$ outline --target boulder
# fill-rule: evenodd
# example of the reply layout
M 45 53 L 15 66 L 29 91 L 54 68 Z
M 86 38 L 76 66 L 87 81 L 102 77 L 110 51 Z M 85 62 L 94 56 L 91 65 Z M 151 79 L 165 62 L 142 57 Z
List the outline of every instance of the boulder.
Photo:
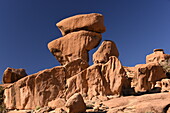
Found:
M 102 33 L 106 31 L 106 29 L 104 25 L 104 19 L 103 15 L 95 13 L 90 13 L 92 14 L 82 14 L 74 16 L 64 19 L 55 25 L 60 29 L 60 30 L 63 36 L 69 33 L 77 31 L 82 30 L 90 31 L 98 33 Z
M 3 77 L 3 83 L 13 83 L 22 78 L 26 76 L 27 76 L 25 69 L 16 69 L 8 67 L 4 72 Z
M 67 87 L 68 87 L 66 91 L 67 98 L 71 97 L 74 93 L 80 92 L 81 94 L 89 99 L 91 99 L 96 96 L 101 95 L 121 95 L 123 88 L 127 88 L 129 86 L 126 83 L 125 71 L 124 71 L 123 67 L 117 57 L 113 56 L 111 56 L 109 61 L 105 64 L 101 65 L 99 64 L 95 64 L 89 67 L 76 75 L 72 77 L 67 80 Z M 127 87 L 125 87 L 126 85 Z
M 48 105 L 48 101 L 49 102 L 56 99 L 57 98 L 62 98 L 64 95 L 66 85 L 65 87 L 66 76 L 65 69 L 66 68 L 59 66 L 53 68 L 44 70 L 39 72 L 25 77 L 12 84 L 12 85 L 6 88 L 4 94 L 5 97 L 4 102 L 7 109 L 34 109 L 37 107 L 43 107 Z
M 97 64 L 99 63 L 103 63 L 104 64 L 109 61 L 109 57 L 112 56 L 116 56 L 118 59 L 119 53 L 115 43 L 112 41 L 106 40 L 105 42 L 104 40 L 98 49 L 93 55 L 93 62 Z
M 65 106 L 69 109 L 69 112 L 67 113 L 84 113 L 86 110 L 86 104 L 85 104 L 82 96 L 80 95 L 82 94 L 76 93 L 68 99 Z
M 50 51 L 56 58 L 60 63 L 61 65 L 65 65 L 70 62 L 77 59 L 81 59 L 87 62 L 88 62 L 89 59 L 88 52 L 89 51 L 94 48 L 98 45 L 101 39 L 101 35 L 97 33 L 88 31 L 82 31 L 84 30 L 76 32 L 69 33 L 69 34 L 65 36 L 52 41 L 48 44 L 48 47 Z
M 170 59 L 170 55 L 169 54 L 165 54 L 163 49 L 154 49 L 152 54 L 146 56 L 146 63 L 152 62 L 156 62 L 160 63 L 161 62 L 168 61 Z
M 136 68 L 136 73 L 132 81 L 133 86 L 135 87 L 135 91 L 138 92 L 144 92 L 149 91 L 154 88 L 155 84 L 156 86 L 156 81 L 158 81 L 164 78 L 166 78 L 166 76 L 165 72 L 162 67 L 162 65 L 161 67 L 158 63 L 152 62 L 150 63 L 137 65 L 135 66 Z
M 166 78 L 167 79 L 162 79 L 161 82 L 161 91 L 164 92 L 169 92 L 170 90 L 170 79 Z

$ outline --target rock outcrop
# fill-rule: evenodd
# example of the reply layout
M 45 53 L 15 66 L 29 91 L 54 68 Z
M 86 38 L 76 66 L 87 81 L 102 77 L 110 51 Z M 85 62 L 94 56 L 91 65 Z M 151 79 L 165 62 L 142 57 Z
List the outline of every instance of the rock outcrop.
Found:
M 116 56 L 118 59 L 119 53 L 115 43 L 112 41 L 106 40 L 105 42 L 104 40 L 98 49 L 93 55 L 93 62 L 96 64 L 100 63 L 104 64 L 108 62 L 109 61 L 109 57 L 112 56 Z
M 104 25 L 104 19 L 103 15 L 95 13 L 90 13 L 92 14 L 83 14 L 74 16 L 64 19 L 55 25 L 60 29 L 60 30 L 63 36 L 64 35 L 65 35 L 72 32 L 83 30 L 90 31 L 98 33 L 102 33 L 106 31 L 106 29 Z
M 11 110 L 16 109 L 10 113 L 19 113 L 21 109 L 23 113 L 29 112 L 38 113 L 43 113 L 47 112 L 52 113 L 70 113 L 91 112 L 97 112 L 110 113 L 125 112 L 136 113 L 151 112 L 162 113 L 170 111 L 170 94 L 166 93 L 162 94 L 158 94 L 138 96 L 143 94 L 157 92 L 170 92 L 170 76 L 166 76 L 168 72 L 170 75 L 170 55 L 164 53 L 162 49 L 155 49 L 153 54 L 148 55 L 146 58 L 146 64 L 140 64 L 133 67 L 129 67 L 123 66 L 118 58 L 119 54 L 116 44 L 112 41 L 104 41 L 98 49 L 93 55 L 94 64 L 90 66 L 88 64 L 88 58 L 89 60 L 88 52 L 97 46 L 102 38 L 101 33 L 105 32 L 103 17 L 101 14 L 92 13 L 92 14 L 77 15 L 60 21 L 57 25 L 64 36 L 50 42 L 48 45 L 50 51 L 56 58 L 62 66 L 57 66 L 50 69 L 46 69 L 34 74 L 26 76 L 27 75 L 24 69 L 19 69 L 7 68 L 4 73 L 3 80 L 4 83 L 11 83 L 1 85 L 0 100 L 1 100 L 0 104 L 7 107 L 4 109 Z M 128 97 L 119 97 L 123 95 Z M 126 96 L 128 95 L 137 95 L 135 96 Z M 0 105 L 0 113 L 2 111 Z
M 113 99 L 103 102 L 104 105 L 107 106 L 108 109 L 105 110 L 109 111 L 106 113 L 169 113 L 168 110 L 170 102 L 170 98 L 169 100 L 170 94 L 168 93 L 162 93 L 158 94 L 150 94 L 139 96 L 133 96 L 117 98 Z
M 101 39 L 101 35 L 97 33 L 88 31 L 82 31 L 84 30 L 70 33 L 63 37 L 59 38 L 55 40 L 54 40 L 48 44 L 48 47 L 50 51 L 56 58 L 60 63 L 62 65 L 64 65 L 72 61 L 77 59 L 81 59 L 87 62 L 89 61 L 88 51 L 89 51 L 94 48 L 98 45 Z
M 165 72 L 162 67 L 162 65 L 161 67 L 158 63 L 152 62 L 150 63 L 137 65 L 135 66 L 136 68 L 136 74 L 133 79 L 132 82 L 133 85 L 131 86 L 135 87 L 135 91 L 138 92 L 144 92 L 149 91 L 154 88 L 155 84 L 156 86 L 156 81 L 158 81 L 164 78 L 166 78 L 166 76 Z
M 153 52 L 155 52 L 151 54 L 146 56 L 146 63 L 153 62 L 159 62 L 157 63 L 163 62 L 170 59 L 170 55 L 169 54 L 165 54 L 163 49 L 154 49 Z
M 3 77 L 3 83 L 13 83 L 22 78 L 26 76 L 27 76 L 25 69 L 16 69 L 8 67 L 4 72 Z
M 81 94 L 86 96 L 89 99 L 91 99 L 96 96 L 101 95 L 112 95 L 116 94 L 117 95 L 121 95 L 123 87 L 126 86 L 126 81 L 125 72 L 122 65 L 121 64 L 117 57 L 113 56 L 111 56 L 109 61 L 105 64 L 104 65 L 96 64 L 93 65 L 86 69 L 74 76 L 68 79 L 67 82 L 68 87 L 66 92 L 67 98 L 71 97 L 74 93 L 80 92 Z
M 47 69 L 39 72 L 35 74 L 25 77 L 16 82 L 12 85 L 6 88 L 4 93 L 5 97 L 4 103 L 5 103 L 7 109 L 34 109 L 37 107 L 43 107 L 48 105 L 48 101 L 49 102 L 57 98 L 63 97 L 63 95 L 65 91 L 65 82 L 66 74 L 64 70 L 64 67 L 59 67 L 59 66 L 51 69 Z

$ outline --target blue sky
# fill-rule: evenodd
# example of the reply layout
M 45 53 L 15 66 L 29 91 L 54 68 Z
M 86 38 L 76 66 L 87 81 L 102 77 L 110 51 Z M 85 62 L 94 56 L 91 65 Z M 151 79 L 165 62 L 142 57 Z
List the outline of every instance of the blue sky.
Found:
M 61 33 L 55 25 L 58 22 L 63 19 L 77 14 L 96 13 L 100 13 L 104 15 L 105 19 L 106 32 L 102 34 L 104 35 L 102 40 L 111 40 L 115 42 L 118 48 L 120 54 L 119 58 L 124 66 L 133 66 L 140 63 L 145 63 L 145 59 L 146 55 L 150 54 L 154 48 L 163 48 L 165 52 L 170 54 L 170 0 L 104 0 L 60 0 L 16 0 L 0 0 L 0 75 L 2 76 L 3 72 L 7 67 L 20 68 L 24 68 L 28 74 L 31 74 L 44 69 L 51 68 L 60 64 L 58 62 L 52 55 L 47 48 L 47 43 L 57 38 L 61 37 Z M 97 48 L 90 51 L 90 57 L 95 52 Z M 92 64 L 91 59 L 89 64 Z

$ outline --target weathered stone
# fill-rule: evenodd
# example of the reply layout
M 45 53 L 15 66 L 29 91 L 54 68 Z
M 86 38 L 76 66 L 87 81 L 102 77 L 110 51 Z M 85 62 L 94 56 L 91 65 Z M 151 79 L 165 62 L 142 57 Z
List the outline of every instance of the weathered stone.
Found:
M 126 73 L 121 63 L 117 57 L 113 56 L 110 57 L 108 62 L 102 66 L 102 73 L 105 79 L 107 84 L 106 86 L 106 90 L 107 94 L 112 94 L 112 95 L 114 94 L 121 95 L 122 91 L 122 87 L 125 86 L 126 86 L 126 80 L 127 82 L 125 75 L 126 77 Z
M 101 35 L 97 33 L 88 31 L 80 31 L 76 32 L 70 33 L 69 34 L 65 36 L 52 41 L 48 44 L 48 47 L 50 51 L 56 58 L 60 63 L 62 65 L 64 65 L 72 61 L 77 59 L 81 59 L 87 62 L 88 62 L 89 59 L 88 52 L 89 51 L 94 48 L 98 45 L 101 39 Z
M 68 99 L 65 106 L 69 109 L 69 113 L 84 113 L 86 110 L 86 104 L 85 104 L 82 96 L 80 95 L 82 94 L 76 93 Z
M 48 105 L 48 101 L 49 102 L 57 98 L 63 97 L 63 95 L 65 91 L 65 81 L 66 75 L 64 67 L 59 67 L 59 66 L 51 69 L 47 69 L 34 74 L 23 78 L 16 82 L 12 85 L 5 89 L 4 95 L 5 97 L 4 103 L 5 103 L 7 109 L 34 109 L 37 107 L 43 107 Z
M 106 29 L 104 25 L 104 17 L 100 14 L 94 13 L 90 13 L 92 14 L 83 14 L 74 16 L 64 19 L 55 25 L 60 29 L 60 30 L 63 36 L 64 35 L 65 35 L 71 32 L 82 30 L 92 31 L 93 32 L 102 33 L 106 31 Z
M 104 40 L 98 49 L 93 55 L 93 62 L 97 64 L 100 63 L 104 64 L 109 61 L 109 57 L 111 56 L 115 56 L 118 57 L 119 55 L 119 53 L 115 43 L 112 41 L 106 40 L 105 42 Z
M 166 113 L 169 107 L 170 101 L 170 94 L 168 93 L 161 93 L 159 94 L 150 94 L 139 96 L 134 96 L 124 97 L 112 99 L 108 101 L 103 102 L 109 109 L 107 113 Z
M 146 56 L 146 63 L 153 62 L 159 62 L 157 63 L 163 62 L 170 59 L 170 55 L 169 54 L 165 54 L 163 49 L 154 49 L 153 52 L 155 52 L 151 54 Z
M 20 79 L 28 75 L 26 74 L 25 69 L 16 69 L 8 67 L 4 72 L 3 77 L 3 83 L 11 83 L 15 82 Z
M 158 81 L 164 78 L 166 78 L 166 76 L 165 72 L 162 67 L 162 65 L 161 67 L 158 63 L 152 62 L 150 63 L 137 65 L 135 66 L 136 68 L 136 74 L 133 79 L 132 81 L 133 83 L 134 88 L 135 86 L 135 91 L 138 92 L 144 92 L 149 91 L 154 88 L 155 84 L 156 86 L 156 81 Z
M 66 102 L 65 99 L 60 98 L 56 98 L 56 99 L 49 102 L 48 105 L 50 107 L 53 109 L 58 108 L 64 107 Z
M 170 90 L 170 79 L 166 78 L 167 79 L 162 79 L 161 82 L 161 91 L 164 92 L 169 92 Z
M 67 79 L 77 74 L 82 71 L 88 67 L 89 67 L 88 63 L 87 62 L 80 59 L 75 59 L 77 60 L 72 60 L 74 61 L 70 62 L 64 66 L 66 70 L 67 75 L 66 73 L 66 79 Z
M 126 88 L 126 83 L 125 72 L 120 62 L 117 58 L 117 57 L 112 56 L 108 62 L 107 63 L 103 65 L 97 64 L 95 64 L 89 67 L 83 71 L 72 77 L 67 80 L 67 85 L 68 87 L 66 92 L 67 98 L 71 97 L 74 93 L 79 92 L 83 95 L 84 95 L 90 99 L 98 95 L 115 95 L 113 94 L 121 95 L 123 88 Z

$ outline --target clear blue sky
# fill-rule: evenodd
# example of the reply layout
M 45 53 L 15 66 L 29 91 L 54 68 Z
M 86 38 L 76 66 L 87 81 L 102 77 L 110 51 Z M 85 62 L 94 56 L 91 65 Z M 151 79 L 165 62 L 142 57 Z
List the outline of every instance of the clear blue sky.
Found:
M 120 55 L 120 60 L 124 66 L 133 66 L 139 63 L 145 63 L 145 55 L 152 53 L 153 48 L 163 48 L 165 52 L 170 54 L 170 0 L 0 0 L 0 75 L 2 76 L 3 72 L 7 67 L 20 68 L 24 68 L 28 74 L 31 74 L 44 69 L 53 67 L 59 65 L 58 61 L 52 56 L 47 47 L 47 43 L 57 38 L 61 37 L 61 33 L 55 25 L 56 23 L 65 18 L 78 14 L 90 13 L 94 12 L 103 14 L 105 18 L 105 25 L 107 29 L 105 33 L 103 33 L 103 40 L 110 40 L 114 41 L 117 45 Z M 91 57 L 92 53 L 97 50 L 95 49 L 89 52 Z M 89 64 L 92 64 L 91 59 Z

